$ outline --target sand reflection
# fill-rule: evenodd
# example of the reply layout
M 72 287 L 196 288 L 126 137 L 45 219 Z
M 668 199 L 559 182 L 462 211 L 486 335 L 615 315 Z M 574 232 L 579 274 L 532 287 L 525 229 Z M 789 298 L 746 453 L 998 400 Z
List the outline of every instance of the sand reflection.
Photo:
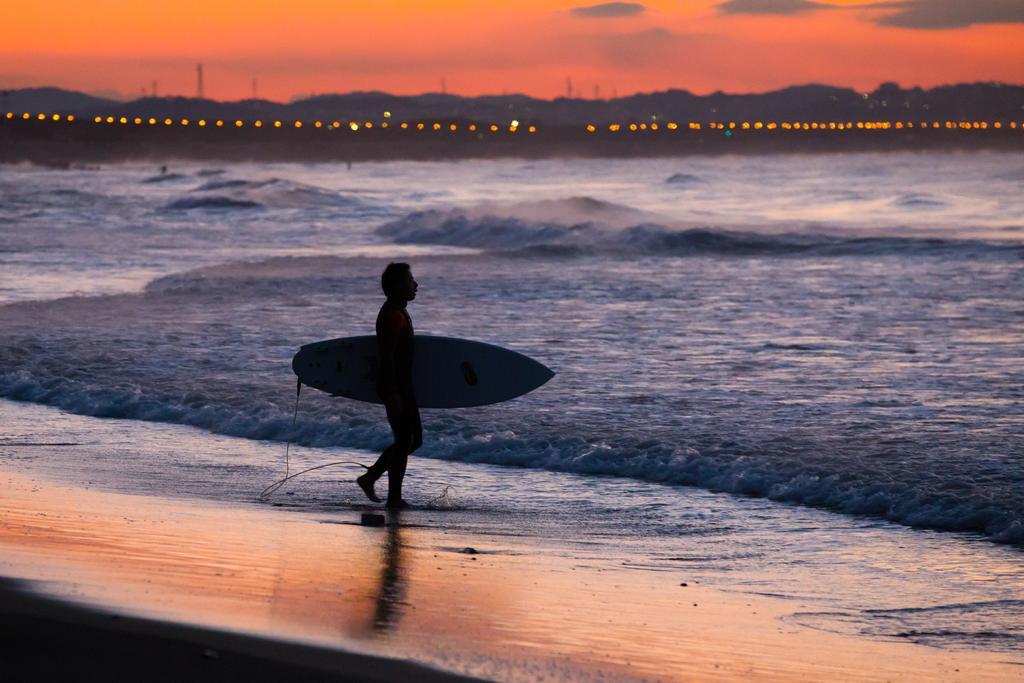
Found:
M 388 525 L 382 551 L 381 573 L 376 598 L 376 606 L 371 631 L 377 634 L 388 634 L 396 628 L 402 615 L 406 593 L 405 577 L 403 572 L 400 515 L 396 512 Z

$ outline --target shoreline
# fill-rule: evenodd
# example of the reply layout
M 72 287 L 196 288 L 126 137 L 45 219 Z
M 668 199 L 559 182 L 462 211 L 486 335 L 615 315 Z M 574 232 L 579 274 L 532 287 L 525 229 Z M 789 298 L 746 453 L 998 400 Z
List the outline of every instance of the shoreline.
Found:
M 1024 664 L 1008 653 L 946 650 L 807 627 L 788 618 L 802 606 L 789 600 L 698 585 L 689 574 L 630 566 L 635 558 L 608 548 L 588 554 L 568 554 L 547 540 L 510 535 L 501 527 L 473 532 L 436 527 L 412 512 L 382 528 L 360 527 L 358 510 L 307 512 L 237 503 L 213 503 L 103 492 L 13 473 L 8 465 L 0 475 L 0 574 L 36 585 L 53 599 L 18 598 L 0 610 L 7 630 L 23 631 L 18 614 L 35 619 L 18 649 L 31 667 L 35 648 L 53 648 L 65 637 L 81 638 L 77 623 L 89 626 L 84 667 L 99 670 L 92 656 L 98 647 L 127 668 L 150 660 L 126 659 L 122 647 L 126 633 L 164 659 L 147 671 L 169 671 L 176 680 L 224 663 L 244 673 L 253 670 L 326 676 L 323 680 L 403 680 L 418 665 L 451 672 L 428 680 L 456 680 L 455 675 L 514 681 L 571 680 L 818 680 L 837 677 L 849 680 L 1024 680 Z M 206 648 L 218 651 L 220 660 L 202 656 Z

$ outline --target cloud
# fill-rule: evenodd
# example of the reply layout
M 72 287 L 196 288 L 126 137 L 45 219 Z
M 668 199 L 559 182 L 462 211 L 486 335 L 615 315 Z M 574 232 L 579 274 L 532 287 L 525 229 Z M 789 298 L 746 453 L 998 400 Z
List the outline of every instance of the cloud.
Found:
M 877 25 L 914 29 L 939 29 L 962 28 L 977 24 L 1006 23 L 1024 23 L 1024 0 L 895 0 L 838 5 L 812 0 L 726 0 L 715 5 L 721 13 L 733 15 L 750 14 L 792 16 L 820 10 L 889 10 L 872 17 L 871 21 Z
M 796 15 L 823 9 L 835 9 L 835 6 L 810 0 L 727 0 L 715 6 L 723 13 L 728 14 Z
M 696 33 L 675 33 L 663 27 L 654 27 L 648 29 L 632 32 L 590 34 L 565 37 L 563 44 L 571 49 L 573 58 L 578 61 L 596 65 L 630 69 L 645 69 L 677 63 L 687 58 L 689 52 L 700 45 L 706 44 L 710 39 L 707 35 Z
M 574 8 L 570 10 L 573 15 L 586 18 L 611 18 L 631 16 L 635 16 L 643 13 L 646 9 L 643 4 L 630 2 L 609 2 L 595 5 Z
M 878 8 L 891 8 L 897 11 L 885 14 L 875 19 L 875 23 L 880 25 L 916 29 L 939 29 L 962 28 L 977 24 L 1006 23 L 1024 23 L 1024 1 L 1020 0 L 904 0 L 895 2 L 881 3 L 872 6 Z

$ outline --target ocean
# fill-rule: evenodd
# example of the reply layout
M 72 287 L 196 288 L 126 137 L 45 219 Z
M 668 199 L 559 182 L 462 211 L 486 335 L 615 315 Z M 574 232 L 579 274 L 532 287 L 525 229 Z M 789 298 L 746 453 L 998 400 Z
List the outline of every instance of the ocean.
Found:
M 405 162 L 301 165 L 172 163 L 166 173 L 143 163 L 59 171 L 29 166 L 0 167 L 0 414 L 5 414 L 0 458 L 118 491 L 248 501 L 282 474 L 285 442 L 295 443 L 293 469 L 346 458 L 369 462 L 390 439 L 382 407 L 334 399 L 306 388 L 297 402 L 290 358 L 300 345 L 319 339 L 371 333 L 380 301 L 379 274 L 387 260 L 410 261 L 421 290 L 409 309 L 418 333 L 472 338 L 526 352 L 558 373 L 545 387 L 511 402 L 471 410 L 424 410 L 425 443 L 410 463 L 409 498 L 428 510 L 430 523 L 493 526 L 506 519 L 511 533 L 575 537 L 629 548 L 638 566 L 700 565 L 705 580 L 725 587 L 821 601 L 821 611 L 792 617 L 805 625 L 949 647 L 1018 649 L 1024 646 L 1024 194 L 1024 161 L 1010 153 L 927 153 L 620 160 Z M 278 497 L 299 512 L 360 504 L 349 472 L 335 467 L 299 479 Z M 90 455 L 33 463 L 32 442 L 87 444 Z M 826 575 L 838 565 L 873 592 L 831 586 Z M 766 565 L 786 581 L 757 578 Z M 914 600 L 896 598 L 909 584 L 919 591 Z

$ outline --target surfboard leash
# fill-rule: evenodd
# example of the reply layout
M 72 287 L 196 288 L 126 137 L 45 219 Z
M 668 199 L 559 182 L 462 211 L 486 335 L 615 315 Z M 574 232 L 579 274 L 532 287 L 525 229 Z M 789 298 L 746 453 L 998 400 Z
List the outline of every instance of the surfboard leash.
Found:
M 259 502 L 263 502 L 275 493 L 287 482 L 306 473 L 329 467 L 341 465 L 355 465 L 369 471 L 369 466 L 353 461 L 337 461 L 316 466 L 294 473 L 290 473 L 290 446 L 294 439 L 295 427 L 297 423 L 297 415 L 301 393 L 302 381 L 298 378 L 296 388 L 296 395 L 289 435 L 286 445 L 285 462 L 285 472 L 282 478 L 274 482 L 261 491 L 257 498 Z M 427 504 L 427 509 L 442 509 L 451 508 L 456 505 L 451 494 L 452 486 L 446 484 L 441 494 L 430 500 Z
M 297 379 L 296 394 L 292 420 L 286 447 L 285 462 L 285 473 L 283 477 L 266 487 L 258 496 L 258 500 L 262 502 L 276 492 L 288 481 L 303 474 L 316 470 L 336 465 L 353 464 L 368 470 L 368 466 L 352 461 L 340 461 L 317 466 L 292 474 L 290 472 L 290 447 L 294 436 L 302 384 L 301 379 Z

